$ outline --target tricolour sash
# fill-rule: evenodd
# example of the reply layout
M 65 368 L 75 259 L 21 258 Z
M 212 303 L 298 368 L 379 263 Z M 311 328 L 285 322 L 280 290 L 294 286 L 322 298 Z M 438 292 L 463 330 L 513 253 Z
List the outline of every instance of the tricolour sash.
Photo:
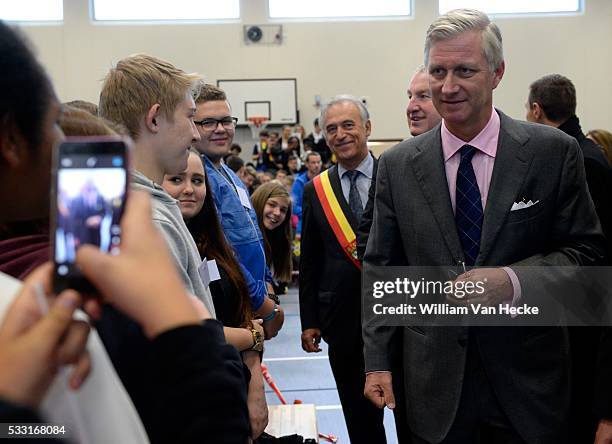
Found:
M 357 259 L 356 240 L 356 236 L 343 211 L 332 188 L 329 178 L 328 169 L 313 179 L 313 184 L 327 220 L 335 235 L 335 236 L 341 247 L 353 264 L 360 270 L 362 269 L 361 262 Z

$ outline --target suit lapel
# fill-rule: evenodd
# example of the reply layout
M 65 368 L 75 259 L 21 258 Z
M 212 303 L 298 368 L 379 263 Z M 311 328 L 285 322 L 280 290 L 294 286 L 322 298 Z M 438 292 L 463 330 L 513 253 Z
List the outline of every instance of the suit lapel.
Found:
M 417 148 L 417 152 L 410 163 L 423 193 L 438 224 L 440 232 L 454 259 L 464 258 L 463 252 L 457 232 L 448 189 L 440 136 L 440 125 L 436 130 L 432 130 L 430 137 L 426 138 Z
M 358 228 L 357 222 L 351 210 L 349 205 L 344 196 L 342 189 L 341 182 L 338 171 L 337 166 L 333 166 L 329 171 L 330 184 L 339 203 L 341 208 L 354 232 L 356 233 Z
M 481 239 L 480 251 L 476 264 L 484 264 L 495 242 L 497 236 L 517 197 L 529 166 L 533 153 L 524 146 L 529 138 L 528 134 L 500 111 L 501 125 L 496 156 L 485 209 Z

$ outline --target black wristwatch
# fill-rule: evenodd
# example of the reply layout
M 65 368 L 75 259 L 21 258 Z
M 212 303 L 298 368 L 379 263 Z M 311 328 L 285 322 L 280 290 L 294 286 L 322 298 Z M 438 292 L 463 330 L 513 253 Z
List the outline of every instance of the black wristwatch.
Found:
M 280 305 L 280 299 L 278 295 L 277 295 L 273 292 L 269 292 L 268 295 L 268 297 L 272 300 L 278 305 Z

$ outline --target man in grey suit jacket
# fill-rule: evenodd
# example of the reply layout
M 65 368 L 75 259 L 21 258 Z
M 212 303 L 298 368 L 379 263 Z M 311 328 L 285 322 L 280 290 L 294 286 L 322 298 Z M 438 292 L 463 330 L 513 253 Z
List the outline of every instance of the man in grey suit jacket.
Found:
M 585 181 L 583 160 L 575 140 L 554 129 L 513 120 L 492 107 L 492 93 L 502 79 L 505 68 L 500 31 L 483 13 L 472 10 L 454 10 L 439 18 L 429 27 L 425 44 L 425 59 L 434 103 L 444 121 L 432 131 L 399 144 L 381 156 L 377 178 L 374 220 L 365 255 L 365 265 L 443 266 L 460 264 L 503 268 L 474 269 L 460 279 L 487 282 L 482 304 L 516 303 L 540 276 L 516 265 L 592 265 L 602 259 L 604 239 Z M 564 443 L 569 405 L 569 366 L 567 336 L 564 327 L 403 327 L 404 379 L 408 421 L 414 443 Z M 365 323 L 363 327 L 366 373 L 365 395 L 380 407 L 394 405 L 388 346 L 397 328 Z M 466 228 L 465 200 L 469 197 L 476 211 L 468 215 L 472 225 Z M 524 199 L 536 203 L 517 211 L 510 210 Z

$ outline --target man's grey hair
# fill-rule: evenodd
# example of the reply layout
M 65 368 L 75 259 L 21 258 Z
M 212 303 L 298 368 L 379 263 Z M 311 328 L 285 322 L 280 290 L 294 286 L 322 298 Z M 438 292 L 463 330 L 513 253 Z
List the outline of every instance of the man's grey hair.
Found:
M 426 34 L 424 54 L 425 65 L 429 65 L 429 54 L 432 44 L 453 38 L 465 32 L 476 31 L 480 31 L 482 38 L 482 48 L 484 56 L 488 63 L 490 71 L 493 72 L 500 67 L 503 61 L 503 49 L 501 32 L 497 25 L 491 22 L 487 15 L 480 11 L 472 9 L 458 9 L 452 10 L 436 19 L 430 26 Z
M 411 79 L 410 77 L 410 83 L 414 77 L 420 74 L 423 74 L 428 75 L 428 71 L 426 66 L 424 65 L 419 65 L 412 75 Z M 410 88 L 410 86 L 408 86 L 408 91 Z M 428 84 L 428 89 L 430 89 L 429 86 Z
M 342 103 L 352 103 L 358 108 L 363 126 L 370 118 L 369 113 L 364 103 L 360 99 L 356 97 L 351 95 L 344 94 L 335 96 L 330 100 L 326 103 L 322 105 L 320 113 L 319 122 L 324 134 L 326 134 L 326 115 L 329 108 L 334 105 Z

